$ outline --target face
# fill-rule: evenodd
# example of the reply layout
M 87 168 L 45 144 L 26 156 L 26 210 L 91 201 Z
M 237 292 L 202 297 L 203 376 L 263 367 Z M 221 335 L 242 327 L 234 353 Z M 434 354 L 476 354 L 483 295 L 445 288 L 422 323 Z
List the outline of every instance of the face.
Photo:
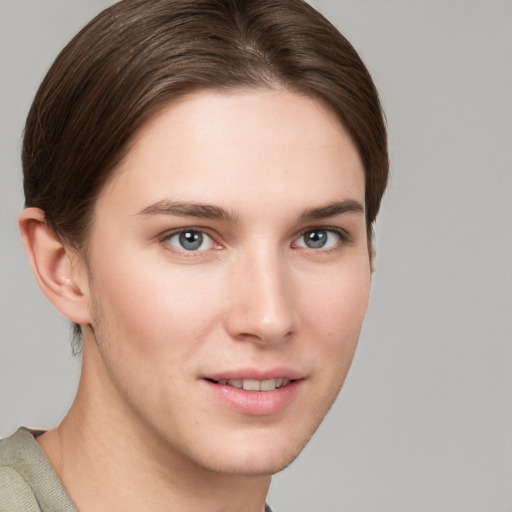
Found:
M 141 439 L 156 440 L 159 451 L 206 470 L 234 474 L 252 475 L 276 473 L 292 461 L 312 435 L 337 396 L 353 357 L 368 300 L 370 276 L 364 209 L 364 171 L 355 146 L 332 112 L 318 101 L 285 91 L 254 90 L 229 93 L 200 92 L 175 102 L 142 128 L 127 156 L 98 197 L 90 234 L 87 264 L 92 321 L 95 337 L 85 328 L 83 353 L 86 372 L 102 390 L 100 402 L 116 410 L 116 418 Z

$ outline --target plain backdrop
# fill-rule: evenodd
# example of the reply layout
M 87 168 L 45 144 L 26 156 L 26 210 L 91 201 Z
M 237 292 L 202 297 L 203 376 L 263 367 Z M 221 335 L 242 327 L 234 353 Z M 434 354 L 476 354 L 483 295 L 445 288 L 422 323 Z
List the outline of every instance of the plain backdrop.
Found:
M 279 511 L 424 512 L 512 512 L 512 2 L 494 0 L 319 0 L 312 2 L 350 39 L 369 67 L 380 91 L 389 124 L 392 177 L 377 227 L 377 255 L 371 305 L 353 366 L 337 403 L 305 451 L 291 467 L 274 478 L 269 501 Z M 80 362 L 71 356 L 68 324 L 53 309 L 38 290 L 25 258 L 15 222 L 23 204 L 20 153 L 22 127 L 36 88 L 59 50 L 90 17 L 112 2 L 105 0 L 0 0 L 0 437 L 10 434 L 20 425 L 47 428 L 56 424 L 70 405 L 77 383 Z

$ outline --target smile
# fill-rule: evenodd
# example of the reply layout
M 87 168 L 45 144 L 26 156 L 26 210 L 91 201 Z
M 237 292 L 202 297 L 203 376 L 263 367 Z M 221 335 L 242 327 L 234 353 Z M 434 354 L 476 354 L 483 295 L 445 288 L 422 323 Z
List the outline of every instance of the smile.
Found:
M 219 385 L 228 386 L 249 391 L 273 391 L 289 384 L 291 380 L 287 378 L 273 378 L 264 380 L 248 379 L 222 379 L 218 381 L 212 381 Z
M 269 378 L 261 375 L 260 379 L 250 378 L 238 378 L 240 373 L 232 378 L 224 378 L 220 375 L 216 378 L 204 378 L 203 382 L 209 391 L 220 403 L 241 414 L 252 416 L 267 416 L 279 413 L 284 410 L 296 400 L 301 392 L 305 380 L 303 376 L 296 379 L 288 377 Z

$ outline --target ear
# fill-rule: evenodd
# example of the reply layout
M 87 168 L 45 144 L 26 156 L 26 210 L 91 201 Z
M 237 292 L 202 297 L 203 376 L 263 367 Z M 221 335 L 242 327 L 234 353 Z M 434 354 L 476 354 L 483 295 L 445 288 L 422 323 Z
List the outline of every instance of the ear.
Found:
M 89 290 L 86 266 L 77 252 L 61 243 L 46 221 L 43 211 L 37 208 L 26 208 L 19 217 L 19 227 L 25 249 L 37 282 L 39 286 L 49 301 L 56 307 L 58 311 L 71 321 L 82 325 L 91 323 L 89 303 Z

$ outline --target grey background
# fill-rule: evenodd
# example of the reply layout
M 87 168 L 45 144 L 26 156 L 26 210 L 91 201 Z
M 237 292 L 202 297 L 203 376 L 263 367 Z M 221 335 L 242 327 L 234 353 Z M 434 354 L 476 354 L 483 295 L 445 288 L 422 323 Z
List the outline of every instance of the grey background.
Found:
M 317 0 L 312 3 L 329 17 L 352 42 L 370 68 L 381 93 L 389 124 L 393 175 L 377 227 L 377 268 L 373 281 L 372 302 L 353 367 L 336 406 L 297 462 L 274 479 L 269 502 L 279 511 L 479 512 L 512 511 L 512 200 L 512 5 L 510 1 L 371 0 L 353 1 Z M 79 362 L 70 356 L 68 323 L 56 314 L 37 288 L 22 249 L 15 222 L 23 204 L 19 155 L 22 126 L 35 90 L 57 52 L 91 16 L 112 2 L 105 0 L 0 0 L 0 437 L 9 434 L 21 424 L 46 428 L 56 424 L 70 405 L 77 383 Z

